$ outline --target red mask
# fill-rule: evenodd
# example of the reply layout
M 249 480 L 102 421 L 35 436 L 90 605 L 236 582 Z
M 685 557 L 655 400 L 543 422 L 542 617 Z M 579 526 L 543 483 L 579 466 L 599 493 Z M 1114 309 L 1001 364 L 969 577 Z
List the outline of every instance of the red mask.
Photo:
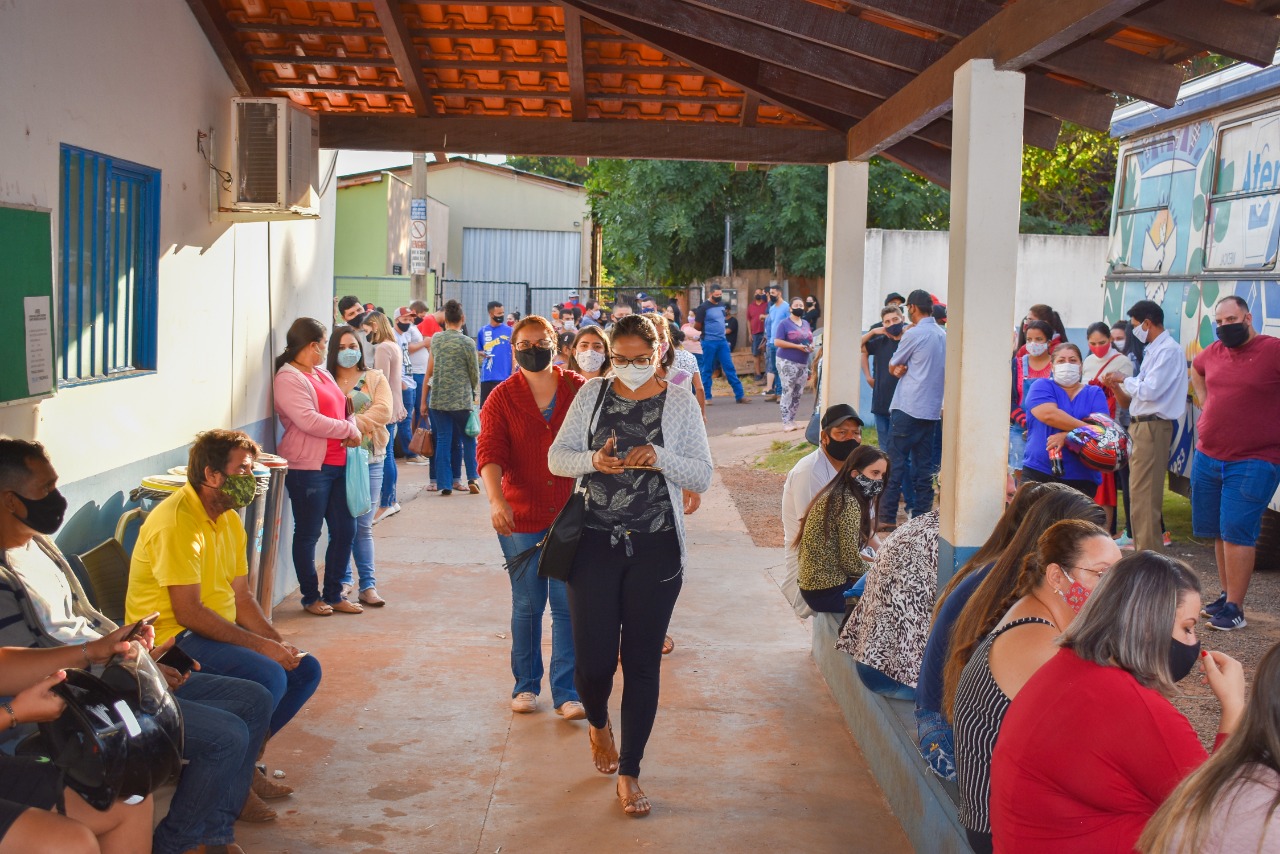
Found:
M 1091 594 L 1092 591 L 1082 586 L 1078 581 L 1071 579 L 1072 583 L 1065 594 L 1059 593 L 1074 612 L 1079 613 Z
M 1105 357 L 1112 350 L 1112 346 L 1109 342 L 1108 344 L 1098 345 L 1090 345 L 1089 348 L 1092 353 L 1099 358 Z

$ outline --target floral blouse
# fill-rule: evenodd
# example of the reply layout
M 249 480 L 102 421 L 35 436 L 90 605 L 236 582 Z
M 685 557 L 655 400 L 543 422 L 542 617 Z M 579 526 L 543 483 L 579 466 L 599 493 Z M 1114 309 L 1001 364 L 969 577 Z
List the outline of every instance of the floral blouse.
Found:
M 660 472 L 628 468 L 616 476 L 594 471 L 584 477 L 587 493 L 586 527 L 616 533 L 620 529 L 635 533 L 655 533 L 674 530 L 674 515 L 665 476 Z M 620 397 L 610 388 L 605 396 L 589 447 L 592 452 L 600 450 L 612 435 L 618 436 L 614 454 L 622 459 L 633 448 L 648 444 L 663 446 L 662 415 L 667 396 L 667 389 L 646 400 L 631 400 Z

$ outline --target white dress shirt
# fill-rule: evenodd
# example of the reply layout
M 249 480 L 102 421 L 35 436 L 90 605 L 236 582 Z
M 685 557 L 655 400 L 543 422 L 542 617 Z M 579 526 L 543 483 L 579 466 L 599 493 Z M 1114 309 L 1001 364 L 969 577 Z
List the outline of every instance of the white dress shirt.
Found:
M 783 584 L 783 592 L 801 618 L 810 616 L 813 612 L 801 596 L 798 585 L 798 550 L 793 545 L 800 532 L 804 516 L 814 496 L 835 478 L 837 471 L 823 450 L 818 448 L 798 461 L 788 474 L 784 486 L 782 498 L 782 518 L 784 531 L 786 574 Z
M 1166 330 L 1146 347 L 1142 365 L 1138 375 L 1123 380 L 1122 387 L 1132 399 L 1129 409 L 1132 418 L 1154 416 L 1169 420 L 1179 420 L 1185 413 L 1189 382 L 1187 360 L 1180 345 Z

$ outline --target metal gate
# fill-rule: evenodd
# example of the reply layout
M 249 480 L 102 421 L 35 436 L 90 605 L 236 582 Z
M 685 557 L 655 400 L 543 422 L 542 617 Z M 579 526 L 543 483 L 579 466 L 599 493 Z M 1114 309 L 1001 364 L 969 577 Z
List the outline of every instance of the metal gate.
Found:
M 446 301 L 454 298 L 462 304 L 468 333 L 473 335 L 488 322 L 488 304 L 493 301 L 501 302 L 508 313 L 517 312 L 527 314 L 529 310 L 529 285 L 525 282 L 512 282 L 477 280 L 453 280 L 445 279 L 437 292 L 437 308 L 442 308 Z

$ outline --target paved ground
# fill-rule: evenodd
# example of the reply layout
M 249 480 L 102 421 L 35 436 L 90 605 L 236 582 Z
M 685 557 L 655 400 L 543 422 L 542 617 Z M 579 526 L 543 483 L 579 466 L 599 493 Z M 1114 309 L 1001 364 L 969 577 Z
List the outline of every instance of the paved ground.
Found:
M 708 432 L 711 436 L 722 435 L 740 427 L 768 423 L 781 427 L 781 414 L 777 401 L 767 401 L 760 393 L 764 386 L 748 378 L 742 380 L 750 404 L 738 405 L 733 402 L 731 390 L 723 379 L 715 379 L 713 405 L 707 410 Z M 814 406 L 814 391 L 807 390 L 797 410 L 797 422 L 806 426 Z
M 282 634 L 320 657 L 326 678 L 314 700 L 268 750 L 270 767 L 285 769 L 298 794 L 277 804 L 282 817 L 264 826 L 238 825 L 238 838 L 249 852 L 590 852 L 647 850 L 680 852 L 829 851 L 906 851 L 910 849 L 808 654 L 808 635 L 778 592 L 781 551 L 754 547 L 719 477 L 691 522 L 692 566 L 672 623 L 677 650 L 664 661 L 662 708 L 645 760 L 643 782 L 655 805 L 651 817 L 626 819 L 613 796 L 613 779 L 596 773 L 590 762 L 585 722 L 564 723 L 546 705 L 532 716 L 509 712 L 509 591 L 483 497 L 420 495 L 405 501 L 425 480 L 425 470 L 402 466 L 402 513 L 378 525 L 379 589 L 391 604 L 360 616 L 310 617 L 290 598 L 275 613 Z M 766 437 L 726 437 L 712 441 L 718 459 L 739 457 L 769 443 Z M 713 424 L 725 413 L 764 409 L 716 406 Z

